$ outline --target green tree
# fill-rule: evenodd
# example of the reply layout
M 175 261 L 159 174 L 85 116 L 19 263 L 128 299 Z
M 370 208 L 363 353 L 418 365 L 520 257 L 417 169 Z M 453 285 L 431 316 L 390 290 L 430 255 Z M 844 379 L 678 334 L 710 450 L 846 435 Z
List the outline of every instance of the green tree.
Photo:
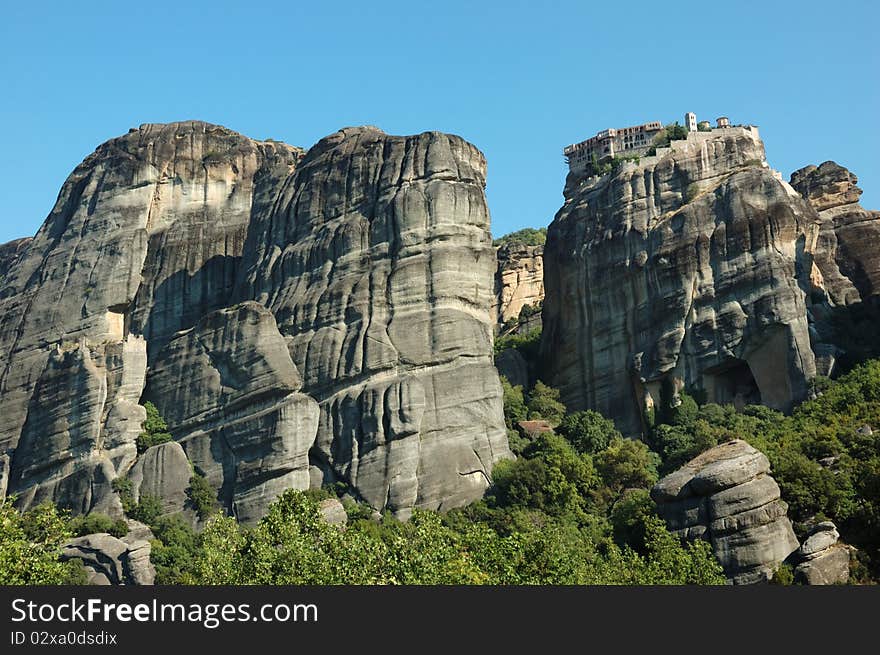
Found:
M 122 519 L 115 520 L 108 516 L 102 513 L 92 512 L 92 513 L 75 517 L 71 519 L 68 526 L 71 532 L 78 536 L 84 536 L 89 534 L 104 533 L 108 533 L 115 537 L 120 538 L 126 535 L 129 531 L 127 522 Z
M 197 513 L 200 519 L 206 519 L 215 512 L 218 506 L 217 497 L 217 492 L 210 484 L 204 476 L 195 473 L 190 479 L 190 485 L 186 491 L 188 499 Z
M 0 585 L 52 585 L 75 584 L 83 582 L 81 565 L 76 559 L 65 563 L 59 560 L 62 544 L 73 536 L 67 524 L 66 517 L 50 504 L 41 504 L 22 515 L 14 507 L 12 498 L 0 499 Z
M 616 495 L 629 488 L 649 488 L 657 482 L 658 478 L 657 466 L 659 462 L 658 456 L 649 449 L 646 444 L 641 441 L 627 439 L 620 437 L 614 437 L 607 448 L 599 453 L 594 458 L 595 466 L 606 488 Z
M 163 513 L 163 505 L 160 497 L 149 494 L 141 494 L 139 501 L 129 512 L 129 516 L 133 519 L 152 526 Z
M 493 243 L 496 247 L 511 243 L 532 246 L 544 245 L 546 241 L 547 231 L 547 227 L 537 228 L 525 228 L 505 235 L 494 240 Z
M 555 427 L 562 421 L 566 411 L 565 405 L 559 401 L 560 395 L 559 390 L 549 386 L 538 380 L 529 394 L 527 406 L 529 414 L 529 419 L 542 419 L 547 421 Z
M 139 436 L 137 440 L 137 448 L 139 453 L 142 453 L 153 446 L 173 440 L 168 430 L 167 424 L 154 404 L 148 401 L 144 405 L 147 415 L 143 425 L 143 431 Z
M 525 402 L 522 386 L 512 386 L 505 376 L 500 376 L 503 394 L 503 402 L 505 422 L 508 429 L 516 429 L 518 423 L 526 419 L 528 415 L 528 409 Z
M 613 422 L 592 410 L 585 410 L 566 415 L 562 420 L 557 429 L 575 448 L 580 453 L 595 454 L 607 448 L 612 439 L 621 436 L 615 427 Z

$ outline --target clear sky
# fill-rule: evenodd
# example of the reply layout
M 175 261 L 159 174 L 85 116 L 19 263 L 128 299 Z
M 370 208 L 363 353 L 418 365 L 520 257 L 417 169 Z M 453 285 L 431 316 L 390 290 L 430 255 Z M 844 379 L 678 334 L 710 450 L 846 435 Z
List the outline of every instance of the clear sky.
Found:
M 34 233 L 48 213 L 67 174 L 100 143 L 142 123 L 197 119 L 218 123 L 255 138 L 273 138 L 304 147 L 345 125 L 372 124 L 397 135 L 439 130 L 460 134 L 483 150 L 489 162 L 488 193 L 495 235 L 523 227 L 548 225 L 560 204 L 565 171 L 561 148 L 606 128 L 656 120 L 681 122 L 689 109 L 705 120 L 727 114 L 733 122 L 759 124 L 771 165 L 787 176 L 798 167 L 833 159 L 858 174 L 866 207 L 880 209 L 880 58 L 876 41 L 880 12 L 875 1 L 727 2 L 527 2 L 507 1 L 360 2 L 208 2 L 149 0 L 142 2 L 0 2 L 0 115 L 5 132 L 0 147 L 0 243 Z

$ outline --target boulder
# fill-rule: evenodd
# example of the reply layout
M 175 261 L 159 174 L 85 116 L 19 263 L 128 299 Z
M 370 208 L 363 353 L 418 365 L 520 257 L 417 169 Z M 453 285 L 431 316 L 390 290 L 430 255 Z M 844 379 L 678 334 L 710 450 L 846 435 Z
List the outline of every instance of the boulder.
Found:
M 830 521 L 822 521 L 809 531 L 800 547 L 792 557 L 795 563 L 794 576 L 796 583 L 811 585 L 820 585 L 843 584 L 848 581 L 850 573 L 850 554 L 851 548 L 839 542 L 839 534 L 834 523 Z
M 345 526 L 348 522 L 348 516 L 342 503 L 339 499 L 333 498 L 329 498 L 319 502 L 319 510 L 323 519 L 328 523 L 334 525 Z
M 87 572 L 87 585 L 153 585 L 155 578 L 155 570 L 149 559 L 151 550 L 150 541 L 134 539 L 127 542 L 105 533 L 97 533 L 74 539 L 64 545 L 61 556 L 62 560 L 80 559 Z
M 769 463 L 765 455 L 742 440 L 732 440 L 709 449 L 659 481 L 650 493 L 670 530 L 687 540 L 704 539 L 709 542 L 729 581 L 734 584 L 749 584 L 768 581 L 781 563 L 799 546 L 787 514 L 787 505 L 780 497 L 779 487 L 770 475 Z

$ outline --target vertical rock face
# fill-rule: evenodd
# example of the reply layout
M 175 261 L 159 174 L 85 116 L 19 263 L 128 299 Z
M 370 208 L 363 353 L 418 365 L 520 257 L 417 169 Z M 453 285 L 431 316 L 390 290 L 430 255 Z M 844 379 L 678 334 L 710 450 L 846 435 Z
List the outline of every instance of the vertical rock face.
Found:
M 770 475 L 770 466 L 767 457 L 741 440 L 735 440 L 717 446 L 701 454 L 673 473 L 660 480 L 650 493 L 657 503 L 658 511 L 673 532 L 686 539 L 704 539 L 709 541 L 730 582 L 737 584 L 748 584 L 770 580 L 777 567 L 799 546 L 787 514 L 787 504 L 781 500 L 779 487 Z
M 510 242 L 501 246 L 497 252 L 498 263 L 495 278 L 495 299 L 492 310 L 496 323 L 500 326 L 512 318 L 517 318 L 524 306 L 534 307 L 543 302 L 544 292 L 543 246 L 531 246 Z
M 319 142 L 302 163 L 303 151 L 274 141 L 257 142 L 212 124 L 189 122 L 144 126 L 97 148 L 66 181 L 53 212 L 33 240 L 0 247 L 0 492 L 16 494 L 22 509 L 47 498 L 81 513 L 96 510 L 119 516 L 123 510 L 111 484 L 116 477 L 129 476 L 133 495 L 161 493 L 166 511 L 181 511 L 192 470 L 207 477 L 224 505 L 245 523 L 257 520 L 280 492 L 341 478 L 377 509 L 388 508 L 405 517 L 414 506 L 448 508 L 472 500 L 485 490 L 493 463 L 508 453 L 498 378 L 491 359 L 492 322 L 489 316 L 495 260 L 484 193 L 485 163 L 481 153 L 460 138 L 434 133 L 395 138 L 370 128 L 344 130 Z M 136 454 L 146 398 L 156 403 L 176 441 Z
M 288 488 L 307 489 L 310 483 L 308 452 L 315 440 L 319 410 L 314 400 L 299 392 L 301 380 L 271 313 L 258 303 L 250 302 L 209 314 L 192 329 L 177 336 L 157 355 L 157 361 L 150 374 L 146 396 L 156 404 L 167 421 L 174 437 L 186 450 L 186 456 L 220 493 L 220 497 L 242 522 L 254 522 L 278 495 Z M 179 482 L 174 474 L 168 476 L 165 487 L 174 488 L 176 482 L 188 487 L 188 479 Z
M 829 160 L 819 166 L 809 166 L 792 173 L 791 184 L 812 206 L 818 213 L 820 222 L 811 236 L 810 245 L 818 270 L 817 285 L 825 290 L 833 304 L 838 306 L 854 304 L 880 294 L 880 224 L 880 212 L 864 210 L 858 203 L 862 190 L 857 187 L 858 178 L 845 168 Z
M 621 430 L 632 435 L 642 433 L 653 412 L 663 404 L 676 404 L 681 389 L 704 390 L 709 401 L 741 403 L 760 402 L 784 411 L 805 395 L 816 365 L 810 345 L 805 291 L 809 289 L 809 267 L 804 256 L 806 232 L 817 220 L 812 208 L 765 165 L 763 145 L 754 127 L 696 132 L 638 163 L 628 162 L 609 175 L 585 178 L 568 175 L 564 205 L 549 228 L 545 254 L 545 297 L 542 348 L 546 378 L 560 389 L 569 410 L 592 408 L 614 419 Z
M 485 160 L 478 150 L 460 138 L 432 132 L 410 137 L 389 136 L 374 128 L 347 128 L 318 142 L 286 183 L 273 211 L 255 218 L 245 248 L 243 294 L 271 309 L 303 379 L 303 390 L 319 402 L 322 414 L 311 458 L 325 479 L 345 478 L 370 505 L 406 515 L 412 507 L 447 508 L 478 498 L 487 486 L 493 462 L 509 454 L 502 416 L 501 388 L 491 359 L 492 327 L 490 312 L 495 264 L 485 197 Z
M 23 238 L 12 241 L 8 243 L 0 244 L 0 285 L 2 285 L 2 280 L 12 266 L 26 249 L 32 239 L 28 238 Z
M 228 303 L 252 207 L 258 207 L 291 170 L 302 151 L 281 144 L 256 142 L 223 128 L 196 121 L 166 125 L 146 125 L 102 145 L 69 176 L 49 217 L 31 242 L 13 258 L 3 255 L 7 273 L 0 279 L 0 448 L 9 459 L 8 491 L 17 493 L 22 507 L 48 496 L 83 512 L 95 508 L 113 476 L 124 473 L 134 460 L 134 443 L 145 415 L 139 405 L 148 361 L 146 347 L 154 355 L 174 332 L 191 326 L 205 313 Z

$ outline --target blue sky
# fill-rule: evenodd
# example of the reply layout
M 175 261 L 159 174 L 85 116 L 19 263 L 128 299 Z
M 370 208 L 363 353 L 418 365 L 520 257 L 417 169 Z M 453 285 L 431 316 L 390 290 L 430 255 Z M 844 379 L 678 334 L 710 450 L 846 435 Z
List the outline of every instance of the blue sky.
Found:
M 833 159 L 859 175 L 864 205 L 880 210 L 880 130 L 880 61 L 876 40 L 879 12 L 874 2 L 736 2 L 695 4 L 682 2 L 415 2 L 124 2 L 3 2 L 0 36 L 0 116 L 5 129 L 0 155 L 0 242 L 34 233 L 48 213 L 67 174 L 100 143 L 142 123 L 197 119 L 218 123 L 255 138 L 274 138 L 305 147 L 344 125 L 373 124 L 398 135 L 437 129 L 462 135 L 484 151 L 489 162 L 488 193 L 495 235 L 527 226 L 548 225 L 559 206 L 565 172 L 561 149 L 606 127 L 678 119 L 689 109 L 710 120 L 723 113 L 736 122 L 759 124 L 771 165 L 787 175 L 801 166 Z

